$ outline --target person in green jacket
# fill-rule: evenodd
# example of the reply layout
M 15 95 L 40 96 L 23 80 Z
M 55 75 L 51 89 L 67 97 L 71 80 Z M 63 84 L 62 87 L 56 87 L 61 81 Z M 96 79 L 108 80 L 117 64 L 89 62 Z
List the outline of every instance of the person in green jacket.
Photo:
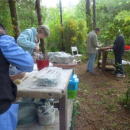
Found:
M 89 55 L 89 59 L 88 62 L 86 70 L 87 68 L 87 72 L 90 72 L 91 74 L 95 74 L 94 71 L 94 64 L 97 51 L 96 49 L 97 47 L 101 47 L 102 46 L 97 44 L 98 42 L 97 38 L 97 34 L 100 32 L 100 28 L 96 27 L 98 28 L 94 28 L 96 29 L 94 30 L 87 35 L 87 41 L 86 39 L 87 46 L 86 51 Z
M 50 34 L 50 30 L 47 26 L 43 25 L 39 25 L 37 29 L 36 29 L 33 27 L 29 28 L 31 29 L 26 29 L 19 35 L 17 39 L 17 43 L 24 51 L 28 51 L 32 56 L 33 52 L 35 52 L 39 53 L 39 47 L 40 39 L 43 39 L 49 36 Z

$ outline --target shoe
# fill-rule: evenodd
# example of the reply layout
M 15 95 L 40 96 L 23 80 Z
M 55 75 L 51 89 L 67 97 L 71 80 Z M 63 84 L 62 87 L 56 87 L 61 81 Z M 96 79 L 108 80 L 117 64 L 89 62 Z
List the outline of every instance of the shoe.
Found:
M 116 77 L 125 77 L 125 74 L 117 74 Z

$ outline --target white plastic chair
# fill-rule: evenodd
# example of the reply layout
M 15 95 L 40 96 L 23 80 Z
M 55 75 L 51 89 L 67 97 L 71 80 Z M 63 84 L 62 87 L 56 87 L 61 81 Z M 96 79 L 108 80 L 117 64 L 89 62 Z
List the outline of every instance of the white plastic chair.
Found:
M 75 61 L 77 62 L 81 62 L 82 64 L 81 58 L 82 54 L 78 54 L 78 51 L 77 46 L 73 46 L 75 47 L 71 47 L 72 55 L 75 56 Z

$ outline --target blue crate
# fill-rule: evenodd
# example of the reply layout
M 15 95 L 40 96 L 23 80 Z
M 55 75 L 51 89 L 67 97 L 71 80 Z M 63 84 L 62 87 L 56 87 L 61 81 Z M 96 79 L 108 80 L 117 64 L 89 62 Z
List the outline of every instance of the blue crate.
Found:
M 78 90 L 78 86 L 79 80 L 77 77 L 78 76 L 74 74 L 74 75 L 71 76 L 68 86 L 68 90 L 73 90 L 77 91 Z

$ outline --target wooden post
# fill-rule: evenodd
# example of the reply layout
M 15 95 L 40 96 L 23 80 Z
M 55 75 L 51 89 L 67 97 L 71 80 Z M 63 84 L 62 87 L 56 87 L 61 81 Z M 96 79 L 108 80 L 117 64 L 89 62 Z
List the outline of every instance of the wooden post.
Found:
M 39 25 L 43 25 L 42 18 L 41 9 L 40 4 L 40 0 L 36 0 L 36 8 L 37 12 L 38 20 Z M 46 51 L 45 48 L 45 42 L 42 38 L 40 41 L 42 50 L 42 52 L 44 55 Z
M 105 51 L 101 52 L 103 53 L 102 64 L 102 69 L 104 72 L 105 69 L 107 58 L 108 51 L 103 50 Z
M 101 52 L 102 51 L 98 50 L 98 65 L 96 66 L 100 68 L 101 62 L 100 64 L 99 60 L 101 60 Z
M 14 27 L 15 34 L 14 38 L 15 36 L 15 40 L 16 40 L 20 33 L 20 30 L 18 20 L 16 8 L 16 0 L 9 0 L 10 14 L 11 12 L 12 23 Z
M 69 127 L 68 124 L 67 118 L 68 119 L 67 115 L 68 117 L 67 113 L 68 115 L 67 108 L 67 104 L 68 106 L 67 101 L 68 101 L 67 96 L 67 90 L 66 93 L 60 100 L 59 103 L 59 110 L 60 114 L 59 112 L 60 116 L 60 121 L 59 128 L 60 126 L 59 130 L 68 130 Z
M 62 2 L 63 1 L 59 0 L 60 9 L 60 13 L 61 25 L 63 28 L 63 22 L 62 9 Z M 65 48 L 63 40 L 64 39 L 63 30 L 61 33 L 62 46 L 61 50 L 65 52 Z

